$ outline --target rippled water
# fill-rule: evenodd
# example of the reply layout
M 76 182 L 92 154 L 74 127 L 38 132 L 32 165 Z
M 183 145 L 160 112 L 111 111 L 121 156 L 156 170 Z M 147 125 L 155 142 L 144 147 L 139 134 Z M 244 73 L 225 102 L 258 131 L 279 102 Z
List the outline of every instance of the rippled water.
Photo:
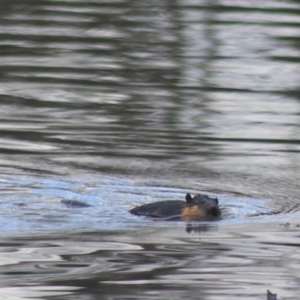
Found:
M 169 1 L 91 1 L 2 1 L 0 5 L 0 183 L 1 188 L 0 217 L 0 299 L 266 299 L 266 289 L 278 294 L 279 299 L 299 299 L 299 272 L 298 246 L 300 205 L 298 196 L 299 186 L 300 47 L 300 3 L 296 1 L 203 0 Z M 165 199 L 183 199 L 186 192 L 210 194 L 219 198 L 224 218 L 216 223 L 159 222 L 129 215 L 128 210 L 136 205 Z M 65 206 L 61 200 L 78 200 L 91 206 L 83 209 Z

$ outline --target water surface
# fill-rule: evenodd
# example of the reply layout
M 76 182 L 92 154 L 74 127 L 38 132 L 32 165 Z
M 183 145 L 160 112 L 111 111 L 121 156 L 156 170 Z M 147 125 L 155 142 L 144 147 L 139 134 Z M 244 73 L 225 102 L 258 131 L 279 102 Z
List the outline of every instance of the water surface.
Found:
M 175 299 L 266 299 L 266 289 L 279 294 L 280 299 L 299 299 L 298 250 L 299 212 L 299 95 L 300 70 L 299 65 L 300 7 L 298 1 L 192 1 L 71 1 L 29 1 L 0 1 L 0 183 L 1 187 L 0 234 L 0 289 L 2 297 L 17 299 Z M 179 222 L 157 222 L 129 215 L 128 210 L 136 205 L 164 199 L 184 199 L 186 192 L 210 194 L 219 198 L 224 217 L 219 223 L 186 224 Z M 60 200 L 77 200 L 92 206 L 82 209 L 71 208 L 62 204 Z

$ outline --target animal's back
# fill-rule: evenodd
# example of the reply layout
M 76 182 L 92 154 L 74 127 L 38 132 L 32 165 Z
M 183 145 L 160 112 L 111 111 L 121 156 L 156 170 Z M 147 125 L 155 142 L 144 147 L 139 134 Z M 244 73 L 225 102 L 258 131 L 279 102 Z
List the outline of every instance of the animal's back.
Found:
M 167 200 L 165 201 L 160 201 L 143 205 L 142 206 L 138 206 L 130 210 L 129 212 L 136 215 L 143 216 L 162 218 L 176 217 L 176 216 L 180 217 L 182 209 L 186 206 L 186 202 L 179 200 Z
M 194 197 L 187 193 L 186 198 L 186 202 L 178 200 L 160 201 L 152 203 L 147 204 L 133 208 L 133 209 L 129 212 L 136 215 L 157 218 L 162 218 L 170 220 L 176 220 L 178 219 L 190 221 L 210 221 L 219 220 L 221 217 L 221 211 L 218 205 L 218 198 L 212 198 L 206 195 L 199 194 Z

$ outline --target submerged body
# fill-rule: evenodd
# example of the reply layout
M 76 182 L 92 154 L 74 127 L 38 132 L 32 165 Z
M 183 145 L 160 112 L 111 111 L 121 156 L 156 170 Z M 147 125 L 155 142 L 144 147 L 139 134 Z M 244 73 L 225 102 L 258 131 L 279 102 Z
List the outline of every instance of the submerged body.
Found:
M 129 212 L 136 215 L 142 216 L 146 216 L 154 218 L 159 218 L 169 220 L 176 220 L 199 221 L 212 221 L 221 219 L 221 211 L 218 205 L 218 198 L 212 198 L 206 195 L 197 194 L 193 198 L 190 194 L 186 194 L 186 201 L 174 200 L 160 201 L 139 206 L 132 209 Z

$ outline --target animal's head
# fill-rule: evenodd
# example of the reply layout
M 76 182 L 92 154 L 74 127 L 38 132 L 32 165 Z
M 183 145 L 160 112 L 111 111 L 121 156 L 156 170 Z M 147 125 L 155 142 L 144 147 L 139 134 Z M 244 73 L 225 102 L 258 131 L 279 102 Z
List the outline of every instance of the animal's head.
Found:
M 198 194 L 193 197 L 188 193 L 187 195 L 186 193 L 186 200 L 188 207 L 198 206 L 196 207 L 198 207 L 200 211 L 202 211 L 204 215 L 207 220 L 216 220 L 221 218 L 221 211 L 218 205 L 218 199 L 216 198 L 212 198 L 206 195 Z

